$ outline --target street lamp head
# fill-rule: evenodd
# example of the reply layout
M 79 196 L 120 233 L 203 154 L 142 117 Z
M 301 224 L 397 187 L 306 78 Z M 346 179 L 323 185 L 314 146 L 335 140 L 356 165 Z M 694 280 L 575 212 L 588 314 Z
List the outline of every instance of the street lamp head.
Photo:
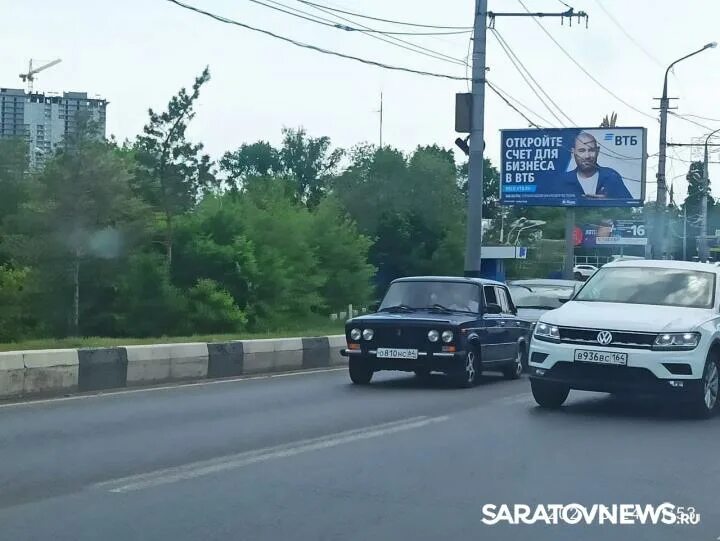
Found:
M 706 49 L 711 48 L 716 48 L 718 44 L 716 43 L 718 42 L 712 42 L 705 45 L 705 47 Z

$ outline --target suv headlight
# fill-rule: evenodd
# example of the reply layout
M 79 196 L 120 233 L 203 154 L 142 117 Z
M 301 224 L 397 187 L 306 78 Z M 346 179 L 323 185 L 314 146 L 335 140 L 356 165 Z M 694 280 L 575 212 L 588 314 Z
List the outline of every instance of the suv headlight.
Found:
M 538 322 L 535 326 L 534 333 L 534 337 L 540 340 L 549 341 L 553 341 L 555 342 L 560 340 L 560 336 L 559 329 L 557 326 L 546 324 L 547 323 Z
M 691 332 L 689 333 L 667 333 L 658 335 L 654 343 L 653 349 L 662 350 L 693 349 L 698 346 L 700 339 L 700 334 Z
M 374 334 L 374 330 L 372 329 L 364 329 L 362 335 L 364 340 L 369 341 L 373 340 Z
M 429 341 L 434 343 L 438 341 L 440 337 L 439 331 L 435 330 L 430 330 L 427 336 Z
M 355 341 L 359 341 L 362 335 L 361 330 L 357 328 L 351 330 L 350 334 L 350 338 Z
M 448 343 L 452 342 L 454 336 L 452 331 L 446 330 L 441 335 L 443 342 Z

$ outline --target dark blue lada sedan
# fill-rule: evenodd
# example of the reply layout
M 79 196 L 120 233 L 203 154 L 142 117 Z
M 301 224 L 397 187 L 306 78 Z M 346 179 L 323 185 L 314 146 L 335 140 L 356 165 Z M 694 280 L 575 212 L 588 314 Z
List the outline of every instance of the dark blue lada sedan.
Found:
M 531 323 L 519 318 L 508 289 L 504 284 L 488 280 L 459 277 L 407 277 L 392 281 L 377 312 L 351 319 L 345 324 L 347 347 L 341 353 L 348 357 L 350 378 L 356 384 L 368 384 L 376 371 L 398 371 L 413 372 L 422 379 L 433 372 L 445 373 L 460 387 L 472 387 L 482 372 L 499 371 L 508 379 L 520 378 L 526 363 Z

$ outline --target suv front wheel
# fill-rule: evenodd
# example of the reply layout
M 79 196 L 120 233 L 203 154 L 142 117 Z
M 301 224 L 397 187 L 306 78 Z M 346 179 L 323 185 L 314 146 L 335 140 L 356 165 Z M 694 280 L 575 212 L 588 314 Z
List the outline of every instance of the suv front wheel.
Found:
M 718 405 L 718 396 L 720 389 L 720 371 L 717 360 L 711 357 L 707 359 L 700 385 L 692 398 L 692 404 L 693 414 L 699 418 L 710 418 L 716 410 Z
M 540 381 L 532 379 L 531 382 L 531 388 L 533 396 L 538 405 L 544 408 L 553 409 L 559 408 L 564 403 L 568 396 L 570 390 L 568 386 L 552 382 Z

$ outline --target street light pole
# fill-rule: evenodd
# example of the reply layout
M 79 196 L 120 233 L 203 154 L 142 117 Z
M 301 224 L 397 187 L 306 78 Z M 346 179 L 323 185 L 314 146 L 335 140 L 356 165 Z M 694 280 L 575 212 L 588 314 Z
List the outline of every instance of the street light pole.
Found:
M 680 58 L 669 65 L 665 73 L 662 96 L 660 100 L 660 129 L 659 158 L 657 178 L 658 185 L 656 203 L 656 230 L 655 232 L 656 240 L 654 248 L 656 252 L 659 247 L 662 254 L 666 252 L 665 244 L 667 236 L 665 233 L 666 221 L 667 189 L 665 172 L 666 166 L 667 136 L 667 118 L 669 107 L 669 100 L 667 92 L 668 80 L 669 71 L 678 63 L 710 48 L 714 48 L 718 45 L 715 41 L 707 44 L 700 49 Z M 656 253 L 654 258 L 658 258 Z
M 709 254 L 708 255 L 707 232 L 707 211 L 709 184 L 709 156 L 708 149 L 709 141 L 715 133 L 720 132 L 720 128 L 712 132 L 707 136 L 704 147 L 703 188 L 701 202 L 701 221 L 700 244 L 700 257 L 701 261 L 707 261 Z

